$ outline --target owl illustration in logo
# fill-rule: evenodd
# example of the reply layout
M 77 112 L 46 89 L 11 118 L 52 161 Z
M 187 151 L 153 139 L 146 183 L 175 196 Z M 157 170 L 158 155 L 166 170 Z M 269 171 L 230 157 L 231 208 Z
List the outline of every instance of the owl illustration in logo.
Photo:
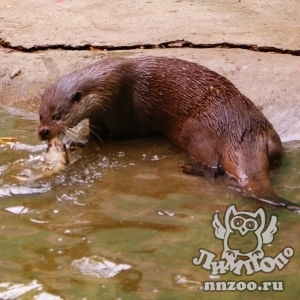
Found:
M 214 231 L 216 238 L 223 240 L 223 246 L 222 259 L 235 261 L 239 257 L 243 259 L 249 258 L 249 259 L 253 258 L 260 259 L 264 257 L 263 244 L 269 244 L 273 241 L 274 235 L 278 230 L 277 223 L 277 216 L 272 215 L 269 223 L 266 229 L 266 216 L 263 208 L 259 208 L 255 212 L 241 211 L 237 211 L 235 205 L 231 205 L 227 209 L 224 216 L 224 226 L 221 222 L 217 213 L 214 214 L 212 222 L 212 226 L 215 230 Z M 247 248 L 245 251 L 244 247 Z

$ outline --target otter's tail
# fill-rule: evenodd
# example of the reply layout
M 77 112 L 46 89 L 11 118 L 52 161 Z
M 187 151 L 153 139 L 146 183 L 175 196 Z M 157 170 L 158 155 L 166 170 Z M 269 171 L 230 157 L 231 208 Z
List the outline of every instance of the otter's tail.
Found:
M 245 181 L 239 183 L 242 189 L 242 193 L 247 197 L 254 199 L 279 208 L 283 208 L 296 213 L 300 214 L 300 204 L 294 203 L 281 197 L 277 194 L 276 194 L 271 185 L 269 178 L 261 172 L 253 174 Z M 184 173 L 189 174 L 200 176 L 217 178 L 216 177 L 224 175 L 225 172 L 220 168 L 212 168 L 202 163 L 195 161 L 191 164 L 186 164 L 181 167 Z
M 268 178 L 266 178 L 259 173 L 253 174 L 248 179 L 241 183 L 243 193 L 247 196 L 255 199 L 262 202 L 275 206 L 279 208 L 283 208 L 296 213 L 300 214 L 300 204 L 295 203 L 285 199 L 281 197 L 274 191 Z

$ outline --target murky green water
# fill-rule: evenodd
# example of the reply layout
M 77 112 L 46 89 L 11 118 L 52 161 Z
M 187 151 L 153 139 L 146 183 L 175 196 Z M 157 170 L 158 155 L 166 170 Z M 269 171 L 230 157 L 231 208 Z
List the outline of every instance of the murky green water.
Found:
M 218 210 L 222 218 L 227 207 L 234 203 L 238 210 L 254 211 L 260 206 L 255 202 L 243 198 L 227 186 L 224 179 L 208 180 L 183 174 L 179 166 L 188 159 L 186 155 L 176 149 L 160 136 L 146 139 L 112 142 L 75 150 L 84 157 L 67 168 L 66 172 L 37 182 L 20 182 L 10 176 L 22 169 L 22 164 L 36 167 L 36 160 L 43 151 L 35 137 L 35 123 L 1 113 L 0 136 L 19 137 L 19 143 L 0 145 L 0 247 L 0 299 L 272 299 L 299 299 L 300 289 L 300 216 L 286 211 L 267 209 L 268 221 L 272 213 L 278 217 L 279 229 L 271 245 L 264 245 L 265 256 L 274 257 L 287 246 L 294 248 L 294 255 L 281 271 L 277 269 L 270 273 L 259 272 L 249 276 L 237 276 L 230 272 L 215 279 L 210 279 L 210 272 L 192 264 L 192 258 L 198 256 L 198 248 L 204 248 L 217 254 L 219 260 L 223 248 L 222 241 L 215 238 L 211 224 L 213 214 Z M 296 147 L 288 150 L 281 169 L 272 179 L 273 185 L 279 194 L 300 204 L 300 149 Z M 284 281 L 284 292 L 203 292 L 203 282 L 208 280 L 223 281 L 255 281 L 259 284 L 263 281 Z M 253 235 L 242 240 L 245 245 L 253 242 Z

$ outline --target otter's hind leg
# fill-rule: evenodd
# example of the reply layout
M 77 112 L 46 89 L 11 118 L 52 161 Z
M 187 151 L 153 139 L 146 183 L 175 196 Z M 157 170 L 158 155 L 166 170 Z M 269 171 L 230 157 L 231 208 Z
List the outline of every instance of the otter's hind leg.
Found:
M 207 128 L 203 129 L 199 124 L 198 120 L 193 119 L 191 118 L 186 121 L 181 131 L 181 144 L 186 151 L 192 159 L 192 163 L 181 166 L 184 172 L 188 174 L 192 174 L 200 176 L 209 177 L 215 177 L 226 174 L 219 164 L 220 157 L 217 149 L 217 144 L 218 138 L 214 137 L 215 133 L 214 131 Z

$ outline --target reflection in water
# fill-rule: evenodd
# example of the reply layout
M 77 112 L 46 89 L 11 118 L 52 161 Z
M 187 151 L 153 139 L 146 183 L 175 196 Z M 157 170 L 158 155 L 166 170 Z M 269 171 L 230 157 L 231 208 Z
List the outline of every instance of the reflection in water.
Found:
M 124 272 L 119 276 L 122 276 L 122 287 L 121 287 L 124 292 L 137 292 L 139 288 L 140 281 L 142 280 L 142 274 L 140 271 L 134 270 L 131 270 Z
M 47 227 L 50 229 L 60 232 L 65 232 L 67 229 L 69 234 L 77 234 L 89 232 L 90 233 L 96 231 L 116 229 L 129 228 L 134 228 L 139 229 L 163 231 L 168 232 L 182 232 L 186 230 L 186 227 L 182 226 L 170 225 L 166 224 L 143 221 L 119 220 L 113 218 L 102 214 L 96 214 L 91 213 L 87 214 L 84 214 L 70 219 L 62 225 L 53 223 Z
M 45 193 L 49 191 L 50 191 L 51 188 L 46 186 L 47 187 L 33 188 L 35 187 L 23 186 L 9 185 L 5 185 L 1 188 L 0 189 L 0 197 L 10 196 L 17 195 L 28 195 Z
M 95 256 L 88 258 L 89 257 L 84 257 L 78 260 L 74 260 L 71 264 L 75 271 L 75 273 L 78 272 L 84 275 L 92 276 L 98 278 L 108 278 L 116 276 L 119 273 L 124 270 L 127 270 L 131 268 L 131 266 L 127 264 L 119 264 L 100 257 Z
M 189 279 L 188 279 L 184 276 L 180 275 L 176 275 L 175 278 L 175 283 L 189 289 L 190 290 L 201 290 L 203 289 L 203 285 L 199 282 Z
M 14 207 L 9 207 L 5 208 L 5 210 L 14 214 L 27 214 L 29 211 L 29 209 L 23 206 L 16 206 Z
M 41 284 L 40 284 L 35 280 L 33 280 L 33 281 L 27 284 L 20 284 L 0 283 L 0 300 L 1 299 L 6 300 L 19 299 L 23 299 L 23 297 L 28 299 L 28 296 L 33 295 L 35 297 L 31 299 L 40 300 L 44 299 L 51 300 L 62 300 L 62 298 L 48 293 L 42 292 L 43 288 Z M 1 290 L 4 290 L 3 293 Z
M 223 178 L 212 180 L 182 174 L 180 165 L 187 161 L 187 157 L 161 137 L 152 137 L 145 139 L 108 142 L 104 144 L 89 144 L 84 148 L 77 148 L 70 154 L 80 157 L 61 174 L 32 183 L 21 183 L 8 176 L 27 168 L 34 168 L 44 148 L 32 153 L 32 141 L 29 135 L 23 136 L 19 143 L 29 147 L 0 146 L 0 277 L 5 279 L 0 286 L 0 299 L 198 299 L 206 297 L 202 290 L 202 282 L 210 279 L 210 273 L 192 265 L 191 260 L 196 255 L 199 248 L 206 248 L 220 255 L 222 250 L 222 243 L 214 238 L 211 225 L 212 215 L 218 210 L 221 216 L 229 205 L 234 204 L 241 210 L 255 211 L 261 204 L 244 198 L 233 190 L 228 188 Z M 269 294 L 271 298 L 278 299 L 285 295 L 287 299 L 291 299 L 300 292 L 296 283 L 300 280 L 299 270 L 300 256 L 296 249 L 300 249 L 300 217 L 292 213 L 268 208 L 268 214 L 277 214 L 280 229 L 268 251 L 271 257 L 287 246 L 295 248 L 295 254 L 286 268 L 267 275 L 259 274 L 254 277 L 223 275 L 218 280 L 284 280 L 285 292 Z M 281 169 L 272 178 L 273 186 L 280 195 L 295 202 L 300 202 L 300 162 L 299 147 L 288 150 Z M 23 122 L 9 117 L 3 129 L 4 136 L 17 136 L 18 129 L 26 127 Z M 231 300 L 232 294 L 225 293 L 207 296 Z M 238 298 L 248 299 L 248 293 L 239 293 Z

